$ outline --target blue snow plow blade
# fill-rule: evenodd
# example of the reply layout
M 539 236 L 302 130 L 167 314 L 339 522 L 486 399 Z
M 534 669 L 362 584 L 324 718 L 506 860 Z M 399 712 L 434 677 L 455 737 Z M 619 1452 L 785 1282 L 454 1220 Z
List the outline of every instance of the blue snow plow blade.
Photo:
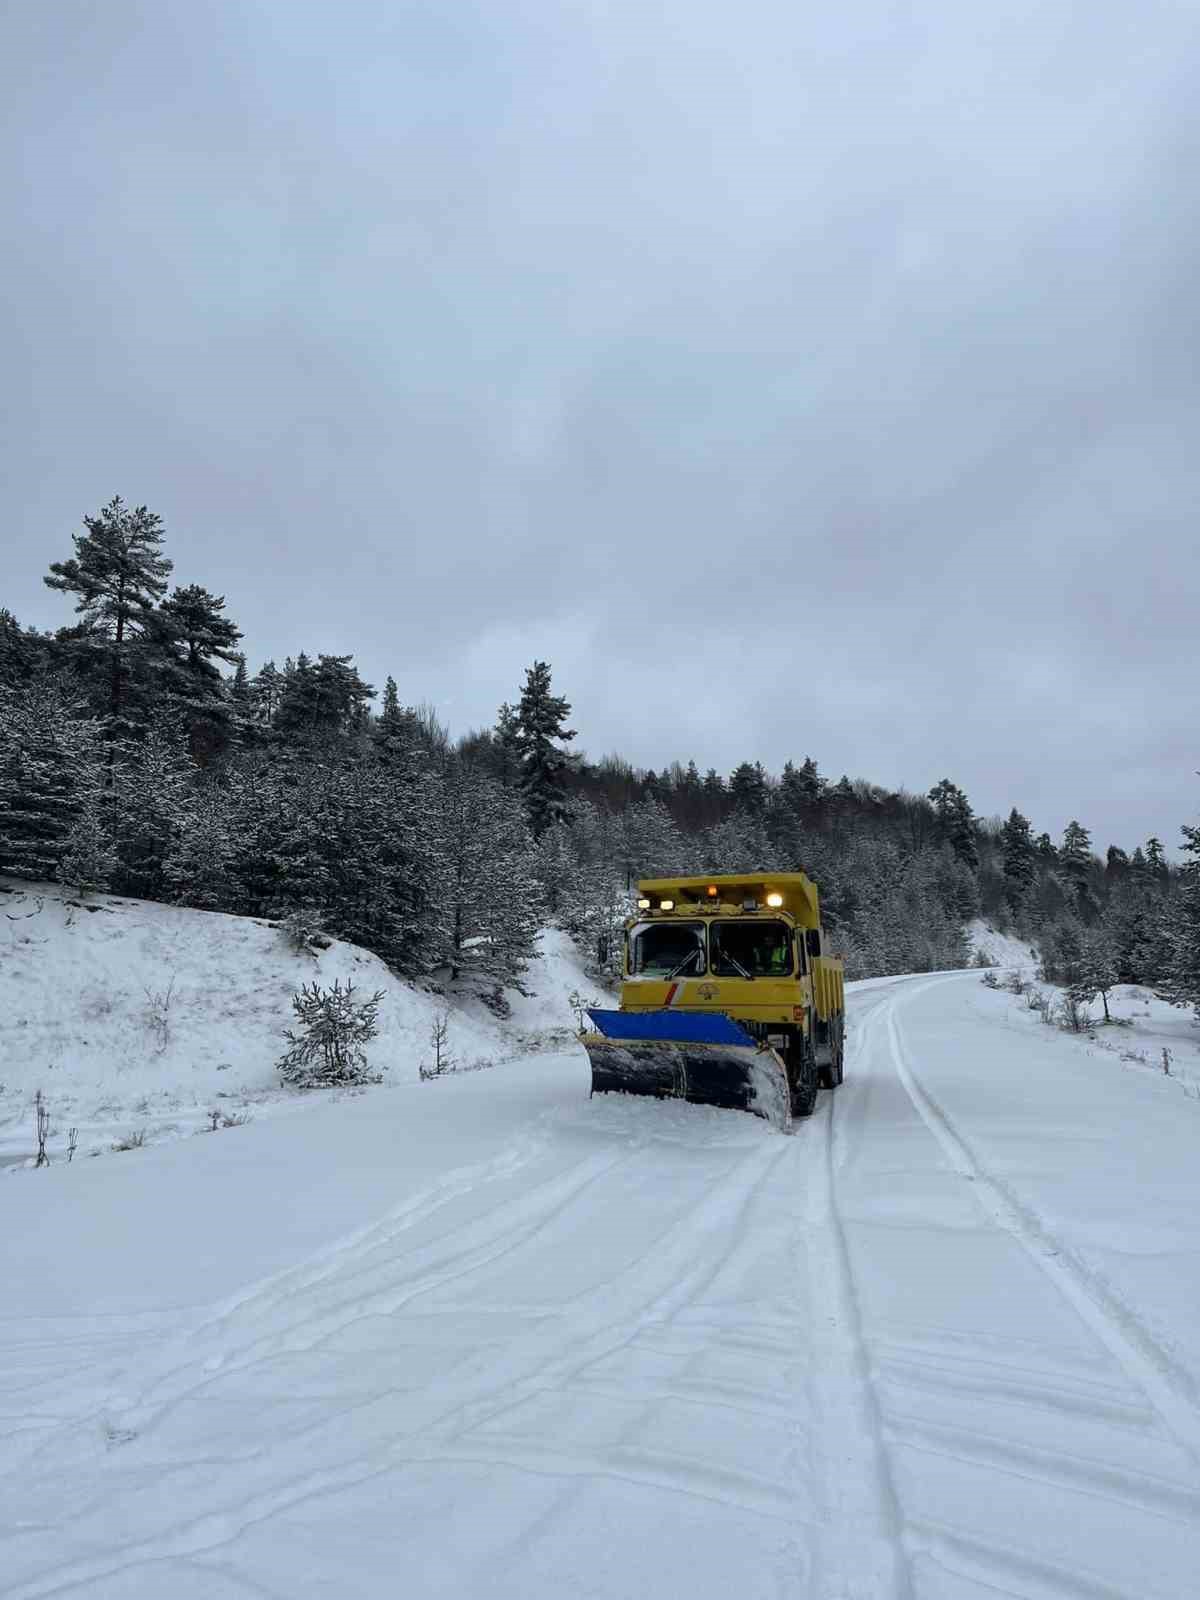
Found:
M 725 1014 L 678 1011 L 669 1008 L 646 1012 L 587 1010 L 596 1031 L 581 1036 L 592 1067 L 592 1094 L 612 1092 L 680 1099 L 699 1104 L 751 1112 L 787 1132 L 791 1127 L 791 1097 L 785 1062 L 775 1050 L 760 1044 Z
M 739 1025 L 722 1013 L 691 1013 L 670 1009 L 642 1012 L 629 1012 L 589 1009 L 587 1013 L 600 1033 L 607 1038 L 618 1040 L 647 1040 L 684 1043 L 704 1043 L 755 1048 L 755 1041 Z

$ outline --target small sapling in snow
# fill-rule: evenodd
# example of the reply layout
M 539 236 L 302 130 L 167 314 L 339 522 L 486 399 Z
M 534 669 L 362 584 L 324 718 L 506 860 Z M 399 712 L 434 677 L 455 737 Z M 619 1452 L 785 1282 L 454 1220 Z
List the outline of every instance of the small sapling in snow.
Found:
M 356 1000 L 353 982 L 348 981 L 344 988 L 336 978 L 332 987 L 324 990 L 315 982 L 303 986 L 291 999 L 301 1029 L 284 1031 L 291 1048 L 279 1059 L 278 1068 L 285 1084 L 302 1088 L 381 1082 L 381 1075 L 369 1072 L 364 1046 L 378 1034 L 377 1012 L 385 992 L 377 991 L 369 1000 Z
M 431 1025 L 429 1037 L 434 1053 L 432 1065 L 421 1064 L 419 1068 L 420 1077 L 425 1080 L 443 1075 L 454 1070 L 454 1065 L 447 1052 L 449 1021 L 449 1012 L 437 1013 Z
M 49 1111 L 42 1092 L 39 1088 L 35 1095 L 35 1104 L 37 1151 L 34 1168 L 39 1168 L 50 1164 L 46 1149 L 46 1142 L 50 1127 Z

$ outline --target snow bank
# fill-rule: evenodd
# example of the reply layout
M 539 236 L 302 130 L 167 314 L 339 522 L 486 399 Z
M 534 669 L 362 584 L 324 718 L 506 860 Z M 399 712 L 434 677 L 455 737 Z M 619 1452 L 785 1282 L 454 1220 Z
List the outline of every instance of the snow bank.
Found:
M 318 955 L 297 955 L 277 927 L 268 921 L 101 895 L 84 902 L 58 886 L 8 882 L 0 889 L 0 1166 L 24 1164 L 34 1151 L 32 1096 L 41 1089 L 52 1117 L 51 1156 L 64 1157 L 71 1126 L 78 1129 L 78 1156 L 97 1153 L 137 1129 L 158 1140 L 211 1127 L 211 1114 L 258 1117 L 310 1105 L 311 1098 L 282 1091 L 275 1066 L 284 1046 L 283 1031 L 293 1023 L 291 997 L 303 982 L 351 982 L 365 996 L 381 989 L 380 1035 L 368 1052 L 372 1066 L 384 1074 L 385 1086 L 414 1081 L 430 1055 L 429 1032 L 436 1015 L 450 1008 L 450 1057 L 461 1067 L 491 1064 L 569 1041 L 574 1026 L 569 994 L 593 990 L 570 938 L 556 929 L 541 935 L 542 958 L 529 970 L 528 996 L 513 996 L 512 1016 L 497 1019 L 472 992 L 440 992 L 403 982 L 370 952 L 338 941 Z
M 973 957 L 981 953 L 996 966 L 1019 969 L 1028 968 L 1040 959 L 1035 948 L 1014 936 L 997 931 L 982 919 L 977 918 L 969 923 L 967 930 Z

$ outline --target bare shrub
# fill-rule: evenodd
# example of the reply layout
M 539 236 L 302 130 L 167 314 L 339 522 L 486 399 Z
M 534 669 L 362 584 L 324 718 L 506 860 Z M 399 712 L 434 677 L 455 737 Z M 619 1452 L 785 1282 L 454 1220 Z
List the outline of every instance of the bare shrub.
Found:
M 322 989 L 316 982 L 303 986 L 291 1001 L 302 1031 L 284 1031 L 291 1048 L 279 1059 L 278 1068 L 285 1084 L 301 1088 L 381 1082 L 381 1075 L 369 1073 L 364 1046 L 378 1034 L 377 1012 L 385 993 L 379 990 L 368 1000 L 357 1000 L 352 980 L 343 987 L 337 979 L 330 989 Z
M 1069 1031 L 1076 1033 L 1090 1032 L 1092 1026 L 1086 1005 L 1077 993 L 1067 989 L 1061 996 L 1058 1003 L 1057 1015 L 1060 1026 Z
M 989 969 L 984 972 L 981 982 L 984 986 L 992 990 L 998 990 L 1000 986 L 999 981 L 994 970 Z
M 175 982 L 173 977 L 166 990 L 152 991 L 143 985 L 146 1002 L 143 1011 L 143 1021 L 155 1041 L 157 1053 L 162 1054 L 170 1043 L 171 1023 L 171 1011 Z
M 237 1126 L 244 1126 L 252 1120 L 250 1112 L 232 1113 L 225 1113 L 213 1108 L 208 1114 L 210 1118 L 210 1132 Z
M 601 1008 L 602 1002 L 594 998 L 590 1000 L 584 998 L 581 992 L 574 989 L 568 997 L 568 1003 L 575 1015 L 577 1031 L 581 1035 L 588 1031 L 590 1024 L 587 1014 L 588 1010 Z
M 1029 982 L 1019 972 L 1013 971 L 1006 975 L 1003 986 L 1006 991 L 1017 996 L 1023 996 L 1029 988 Z
M 432 1064 L 420 1064 L 419 1073 L 422 1080 L 428 1080 L 455 1070 L 455 1065 L 448 1053 L 449 1012 L 437 1013 L 430 1027 L 429 1040 L 433 1048 L 434 1055 Z
M 312 910 L 298 909 L 290 912 L 278 921 L 277 927 L 293 953 L 300 956 L 315 956 L 332 945 L 332 940 L 324 930 L 320 916 Z
M 122 1152 L 142 1148 L 146 1141 L 146 1129 L 139 1129 L 128 1134 L 121 1139 L 112 1144 L 111 1149 L 115 1152 Z

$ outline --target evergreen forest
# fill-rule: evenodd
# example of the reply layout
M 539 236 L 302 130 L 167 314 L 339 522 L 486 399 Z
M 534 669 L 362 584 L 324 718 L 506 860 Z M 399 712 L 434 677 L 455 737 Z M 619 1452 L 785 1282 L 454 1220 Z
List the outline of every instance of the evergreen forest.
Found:
M 981 818 L 949 777 L 919 795 L 821 771 L 814 756 L 798 753 L 776 775 L 748 756 L 728 775 L 676 760 L 657 771 L 583 755 L 549 662 L 533 661 L 490 727 L 452 740 L 433 707 L 408 705 L 392 676 L 380 690 L 362 679 L 351 655 L 315 654 L 251 665 L 224 596 L 197 583 L 175 584 L 160 517 L 116 498 L 91 517 L 44 581 L 64 598 L 63 626 L 40 632 L 0 609 L 0 872 L 15 877 L 272 919 L 286 919 L 368 947 L 404 976 L 472 977 L 498 1011 L 533 959 L 538 928 L 552 920 L 590 952 L 621 923 L 640 875 L 804 869 L 816 881 L 849 978 L 950 968 L 968 963 L 967 923 L 976 915 L 1039 946 L 1050 979 L 1142 983 L 1200 1015 L 1200 826 L 1183 826 L 1182 867 L 1169 862 L 1159 839 L 1099 849 L 1077 820 L 1056 841 L 1014 807 L 1006 817 Z

